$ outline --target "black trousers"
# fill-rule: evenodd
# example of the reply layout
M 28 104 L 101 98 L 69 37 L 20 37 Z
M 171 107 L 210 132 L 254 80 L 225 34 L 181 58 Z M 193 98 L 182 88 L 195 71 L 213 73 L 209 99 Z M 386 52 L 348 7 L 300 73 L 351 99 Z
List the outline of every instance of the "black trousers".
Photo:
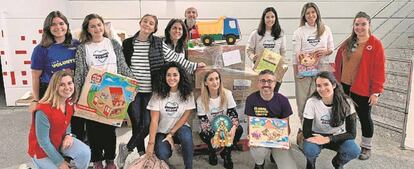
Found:
M 116 133 L 115 131 L 116 127 L 114 126 L 109 125 L 89 120 L 86 120 L 86 124 L 87 136 L 89 141 L 89 145 L 91 150 L 91 162 L 94 162 L 106 160 L 114 160 L 115 158 L 116 142 Z
M 200 132 L 199 135 L 202 141 L 207 144 L 209 153 L 214 153 L 215 151 L 216 150 L 212 147 L 211 140 L 212 139 L 214 135 L 208 133 L 202 132 Z M 239 125 L 236 130 L 235 135 L 233 141 L 233 146 L 237 145 L 241 137 L 243 132 L 243 128 Z M 226 147 L 224 151 L 228 153 L 228 155 L 230 155 L 232 147 Z
M 357 113 L 361 126 L 362 132 L 362 136 L 366 137 L 367 138 L 372 138 L 373 136 L 374 129 L 373 122 L 371 116 L 371 108 L 373 107 L 368 104 L 369 97 L 363 96 L 358 95 L 350 91 L 351 86 L 346 84 L 342 83 L 343 88 L 345 93 L 351 97 L 352 99 L 356 104 L 355 109 Z
M 145 137 L 149 134 L 149 127 L 151 119 L 150 115 L 150 111 L 146 109 L 147 106 L 150 99 L 152 95 L 152 93 L 138 93 L 136 96 L 134 101 L 130 103 L 130 104 L 127 111 L 132 124 L 132 136 L 129 141 L 127 145 L 127 150 L 131 151 L 135 148 L 137 148 L 138 152 L 145 152 L 145 146 L 144 141 Z

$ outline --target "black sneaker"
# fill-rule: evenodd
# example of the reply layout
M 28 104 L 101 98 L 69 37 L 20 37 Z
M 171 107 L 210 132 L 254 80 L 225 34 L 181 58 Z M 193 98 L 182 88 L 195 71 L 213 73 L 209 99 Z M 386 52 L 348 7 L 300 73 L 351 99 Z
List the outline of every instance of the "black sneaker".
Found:
M 276 163 L 274 158 L 272 154 L 270 154 L 270 159 L 271 163 Z
M 337 154 L 332 160 L 331 162 L 334 168 L 337 169 L 343 169 L 343 166 L 339 165 L 339 157 Z
M 227 149 L 229 150 L 223 150 L 220 154 L 220 155 L 224 161 L 224 167 L 227 169 L 233 169 L 233 164 L 231 156 L 231 149 Z M 225 152 L 228 151 L 230 152 Z
M 214 151 L 212 154 L 210 151 L 209 156 L 209 164 L 214 166 L 217 165 L 218 161 L 217 156 Z

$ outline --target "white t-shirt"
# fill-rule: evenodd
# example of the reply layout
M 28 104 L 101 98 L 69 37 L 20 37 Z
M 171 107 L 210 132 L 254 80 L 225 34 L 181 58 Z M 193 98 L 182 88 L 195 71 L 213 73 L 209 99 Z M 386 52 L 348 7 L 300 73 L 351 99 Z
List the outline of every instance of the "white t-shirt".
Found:
M 325 25 L 325 30 L 323 34 L 322 34 L 318 40 L 316 37 L 317 33 L 317 29 L 316 26 L 309 26 L 306 22 L 305 25 L 300 27 L 296 30 L 295 31 L 293 35 L 293 54 L 292 63 L 294 64 L 298 64 L 297 60 L 296 55 L 298 52 L 313 52 L 317 50 L 318 49 L 329 49 L 332 51 L 334 50 L 334 46 L 333 37 L 332 33 L 329 27 Z M 334 58 L 332 55 L 328 56 L 327 56 L 320 58 L 321 63 L 334 63 Z
M 235 102 L 231 91 L 224 89 L 225 95 L 227 98 L 227 104 L 223 105 L 223 106 L 220 110 L 220 104 L 221 96 L 218 97 L 213 99 L 214 98 L 210 98 L 209 106 L 209 110 L 211 111 L 207 112 L 205 111 L 204 106 L 201 100 L 201 97 L 198 97 L 197 102 L 197 115 L 200 116 L 207 115 L 208 119 L 211 121 L 215 116 L 220 115 L 227 115 L 227 109 L 234 108 L 236 107 L 236 102 Z
M 117 73 L 117 59 L 110 39 L 106 38 L 104 38 L 104 40 L 100 42 L 96 43 L 92 42 L 85 45 L 86 53 L 86 62 L 88 66 L 92 66 L 108 71 L 112 73 Z
M 264 36 L 259 35 L 257 31 L 258 30 L 254 30 L 251 34 L 247 43 L 247 48 L 249 48 L 254 51 L 255 54 L 261 55 L 263 52 L 265 48 L 270 50 L 281 55 L 285 55 L 286 49 L 286 38 L 283 33 L 281 33 L 281 37 L 276 40 L 275 41 L 273 36 L 272 36 L 270 31 L 266 31 L 264 35 Z
M 326 134 L 331 134 L 336 135 L 341 134 L 346 132 L 345 121 L 342 126 L 337 127 L 334 127 L 330 126 L 331 117 L 331 113 L 332 107 L 329 107 L 324 104 L 323 101 L 314 97 L 312 97 L 307 100 L 304 110 L 303 117 L 309 119 L 313 119 L 312 131 L 317 133 Z M 354 106 L 354 105 L 351 99 L 347 100 L 350 105 L 350 112 L 349 112 L 345 115 L 348 116 L 356 112 Z
M 187 100 L 188 101 L 183 102 L 180 97 L 179 92 L 170 92 L 170 96 L 163 99 L 162 99 L 156 94 L 153 95 L 150 100 L 147 106 L 147 109 L 151 111 L 159 111 L 160 113 L 159 121 L 157 131 L 157 133 L 168 133 L 170 130 L 183 115 L 186 110 L 191 110 L 196 108 L 193 94 L 191 94 Z M 188 122 L 185 125 L 189 126 Z

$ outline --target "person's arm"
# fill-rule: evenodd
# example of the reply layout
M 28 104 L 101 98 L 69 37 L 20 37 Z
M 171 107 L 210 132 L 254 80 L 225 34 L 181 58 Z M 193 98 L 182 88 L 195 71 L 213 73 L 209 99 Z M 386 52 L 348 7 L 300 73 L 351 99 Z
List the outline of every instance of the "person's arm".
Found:
M 174 51 L 169 48 L 168 45 L 163 42 L 162 41 L 163 45 L 163 51 L 164 57 L 167 62 L 176 62 L 180 64 L 182 66 L 188 71 L 186 72 L 192 73 L 197 69 L 198 65 L 197 63 L 193 62 L 190 61 L 185 59 L 186 58 L 179 57 L 179 55 Z
M 312 137 L 312 131 L 313 119 L 304 118 L 303 123 L 302 129 L 304 138 L 305 139 Z
M 201 132 L 208 134 L 213 132 L 212 131 L 209 119 L 208 119 L 207 115 L 201 115 L 201 116 L 199 115 L 198 117 L 200 121 Z
M 181 128 L 188 120 L 191 114 L 192 110 L 190 109 L 188 110 L 186 110 L 181 118 L 177 121 L 173 127 L 173 128 L 170 129 L 169 134 L 169 135 L 174 136 L 177 130 Z
M 112 39 L 111 40 L 117 60 L 117 68 L 118 73 L 119 73 L 125 76 L 132 78 L 134 78 L 134 76 L 131 70 L 128 66 L 125 59 L 122 49 L 122 48 L 118 42 L 116 40 Z
M 356 113 L 354 113 L 346 117 L 345 124 L 346 128 L 346 132 L 342 134 L 331 136 L 330 137 L 330 142 L 336 143 L 337 142 L 341 142 L 350 139 L 355 139 L 356 135 Z
M 256 30 L 252 32 L 248 40 L 246 47 L 246 53 L 249 58 L 254 62 L 255 62 L 258 56 L 256 52 L 256 38 L 258 34 L 257 35 L 257 30 Z
M 385 56 L 384 49 L 379 39 L 377 43 L 372 45 L 376 48 L 375 56 L 374 57 L 370 57 L 374 59 L 369 62 L 373 62 L 373 66 L 369 66 L 371 67 L 370 72 L 371 72 L 370 77 L 370 95 L 369 102 L 371 106 L 375 105 L 377 103 L 378 97 L 374 94 L 382 93 L 384 89 L 385 75 Z
M 40 88 L 40 77 L 43 71 L 41 70 L 36 70 L 32 69 L 32 92 L 33 100 L 35 101 L 39 101 L 41 99 L 40 96 L 39 92 Z
M 283 36 L 279 38 L 281 38 L 281 42 L 280 51 L 279 49 L 280 54 L 283 58 L 287 58 L 285 57 L 286 55 L 286 36 L 285 35 L 281 35 Z
M 54 146 L 51 141 L 49 136 L 50 134 L 50 123 L 46 115 L 41 111 L 37 111 L 35 115 L 35 129 L 37 140 L 39 145 L 47 155 L 50 160 L 57 166 L 59 166 L 64 162 L 64 158 L 62 156 Z
M 84 82 L 87 75 L 88 69 L 89 69 L 87 64 L 86 61 L 86 55 L 85 46 L 84 44 L 80 44 L 77 49 L 75 58 L 76 60 L 75 72 L 74 79 L 76 90 L 80 92 L 82 88 Z
M 295 31 L 293 37 L 293 43 L 292 41 L 293 47 L 292 64 L 293 64 L 294 76 L 296 77 L 298 73 L 297 60 L 297 56 L 300 52 L 302 47 L 301 46 L 301 38 L 299 34 L 300 29 L 299 29 Z
M 154 151 L 155 142 L 155 138 L 157 133 L 158 126 L 160 113 L 159 111 L 150 111 L 151 115 L 151 119 L 149 133 L 149 139 L 147 149 L 147 154 L 149 155 L 153 155 Z

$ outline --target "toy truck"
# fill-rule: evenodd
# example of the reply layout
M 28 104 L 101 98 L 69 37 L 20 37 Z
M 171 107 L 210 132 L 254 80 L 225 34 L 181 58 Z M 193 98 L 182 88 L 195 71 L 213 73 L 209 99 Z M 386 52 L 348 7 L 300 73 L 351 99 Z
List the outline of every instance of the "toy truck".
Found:
M 192 36 L 193 39 L 197 38 L 201 38 L 202 43 L 206 46 L 210 46 L 214 41 L 219 40 L 226 40 L 227 44 L 231 45 L 235 44 L 236 40 L 240 38 L 240 31 L 237 19 L 224 17 L 222 16 L 216 21 L 198 21 L 196 24 L 196 29 L 191 32 Z

